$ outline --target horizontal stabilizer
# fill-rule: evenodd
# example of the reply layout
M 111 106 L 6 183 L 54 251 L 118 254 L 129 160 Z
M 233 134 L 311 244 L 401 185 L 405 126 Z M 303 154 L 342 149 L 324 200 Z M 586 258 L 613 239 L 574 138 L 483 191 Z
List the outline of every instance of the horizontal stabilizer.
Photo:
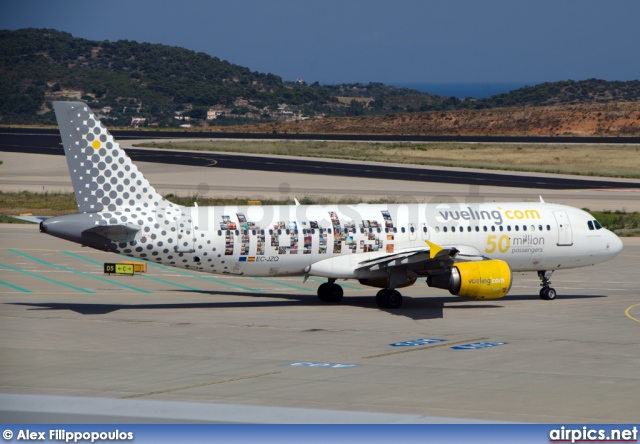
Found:
M 11 216 L 11 217 L 29 222 L 38 224 L 43 221 L 49 219 L 49 217 L 45 216 Z

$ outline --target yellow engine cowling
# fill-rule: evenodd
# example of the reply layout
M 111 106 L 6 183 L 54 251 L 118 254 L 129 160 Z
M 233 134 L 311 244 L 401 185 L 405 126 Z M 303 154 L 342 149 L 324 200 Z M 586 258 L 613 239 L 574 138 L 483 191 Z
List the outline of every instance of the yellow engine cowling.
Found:
M 428 285 L 438 288 L 448 289 L 451 294 L 459 296 L 478 300 L 491 299 L 497 299 L 506 295 L 509 291 L 511 287 L 512 277 L 512 273 L 507 263 L 499 260 L 485 260 L 487 261 L 469 262 L 462 262 L 458 263 L 447 272 L 439 275 L 430 276 L 427 280 Z
M 359 279 L 360 284 L 373 287 L 382 288 L 388 288 L 390 279 L 388 278 L 377 278 L 373 279 Z M 411 277 L 407 277 L 407 282 L 397 286 L 394 288 L 400 288 L 407 287 L 412 285 L 416 282 L 416 278 Z

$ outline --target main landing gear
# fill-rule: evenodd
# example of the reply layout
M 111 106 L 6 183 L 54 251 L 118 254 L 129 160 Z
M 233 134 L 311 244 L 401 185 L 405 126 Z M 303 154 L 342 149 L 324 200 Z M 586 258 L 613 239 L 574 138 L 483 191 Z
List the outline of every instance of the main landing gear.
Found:
M 329 303 L 339 303 L 343 298 L 343 290 L 341 286 L 335 283 L 335 279 L 329 279 L 327 283 L 324 283 L 319 286 L 317 292 L 318 297 L 322 302 Z M 391 289 L 381 289 L 376 296 L 376 303 L 380 308 L 393 309 L 397 309 L 402 305 L 403 299 L 401 294 L 397 290 Z
M 335 283 L 335 279 L 329 279 L 328 283 L 324 283 L 319 286 L 317 292 L 318 297 L 322 302 L 333 303 L 338 303 L 342 300 L 343 296 L 343 290 L 341 286 Z
M 377 293 L 376 298 L 376 303 L 380 308 L 395 309 L 399 308 L 402 304 L 403 300 L 401 293 L 394 289 L 382 289 Z
M 541 289 L 539 294 L 541 299 L 546 300 L 554 300 L 556 296 L 556 290 L 550 287 L 551 282 L 550 278 L 553 272 L 552 270 L 550 271 L 538 271 L 538 276 L 541 280 Z

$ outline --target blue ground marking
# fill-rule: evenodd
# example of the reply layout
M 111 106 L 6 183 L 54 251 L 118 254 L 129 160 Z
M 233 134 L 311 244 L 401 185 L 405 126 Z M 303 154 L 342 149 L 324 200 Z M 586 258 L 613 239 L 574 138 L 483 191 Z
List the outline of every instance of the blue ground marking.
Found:
M 185 285 L 179 284 L 143 274 L 142 277 L 147 279 L 168 285 L 188 290 L 196 291 L 200 291 L 202 290 L 191 287 Z M 66 251 L 62 251 L 62 253 L 81 260 L 101 266 L 105 265 L 101 262 L 96 261 L 74 253 Z
M 76 274 L 87 277 L 114 285 L 129 289 L 135 291 L 147 294 L 153 294 L 153 292 L 125 284 L 120 283 L 104 278 L 92 275 L 88 273 L 75 270 L 71 268 L 62 266 L 48 262 L 38 258 L 16 250 L 12 249 L 7 249 L 7 251 L 26 258 L 33 261 L 40 263 L 47 266 Z
M 486 348 L 498 346 L 507 344 L 509 343 L 503 342 L 475 342 L 477 343 L 464 344 L 462 345 L 452 346 L 451 349 L 458 350 L 470 350 Z
M 95 294 L 94 292 L 89 290 L 72 285 L 43 276 L 28 271 L 22 270 L 18 268 L 2 264 L 0 264 L 0 268 L 1 267 L 22 273 L 29 276 L 36 278 L 65 287 L 78 291 L 85 293 L 91 294 Z
M 32 291 L 3 281 L 0 281 L 0 285 L 2 285 L 12 288 L 21 292 L 28 293 L 32 293 Z
M 257 289 L 252 288 L 230 283 L 220 280 L 183 271 L 174 267 L 165 267 L 165 266 L 149 262 L 148 264 L 155 267 L 173 271 L 177 273 L 205 280 L 211 282 L 216 283 L 238 289 L 244 290 L 255 293 L 264 293 L 264 291 Z
M 413 340 L 395 343 L 389 344 L 394 347 L 409 346 L 420 346 L 438 343 L 446 342 L 446 340 L 442 339 L 415 339 L 417 340 Z
M 360 366 L 360 364 L 339 364 L 333 363 L 311 362 L 294 362 L 292 363 L 285 364 L 285 366 L 305 367 L 322 368 L 351 368 Z

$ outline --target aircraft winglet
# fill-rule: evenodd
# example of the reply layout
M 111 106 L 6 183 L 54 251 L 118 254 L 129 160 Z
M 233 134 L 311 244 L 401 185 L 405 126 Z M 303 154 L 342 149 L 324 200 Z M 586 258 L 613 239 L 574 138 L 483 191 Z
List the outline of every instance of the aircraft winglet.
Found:
M 427 240 L 426 243 L 430 248 L 430 258 L 433 259 L 439 252 L 443 250 L 443 248 Z

